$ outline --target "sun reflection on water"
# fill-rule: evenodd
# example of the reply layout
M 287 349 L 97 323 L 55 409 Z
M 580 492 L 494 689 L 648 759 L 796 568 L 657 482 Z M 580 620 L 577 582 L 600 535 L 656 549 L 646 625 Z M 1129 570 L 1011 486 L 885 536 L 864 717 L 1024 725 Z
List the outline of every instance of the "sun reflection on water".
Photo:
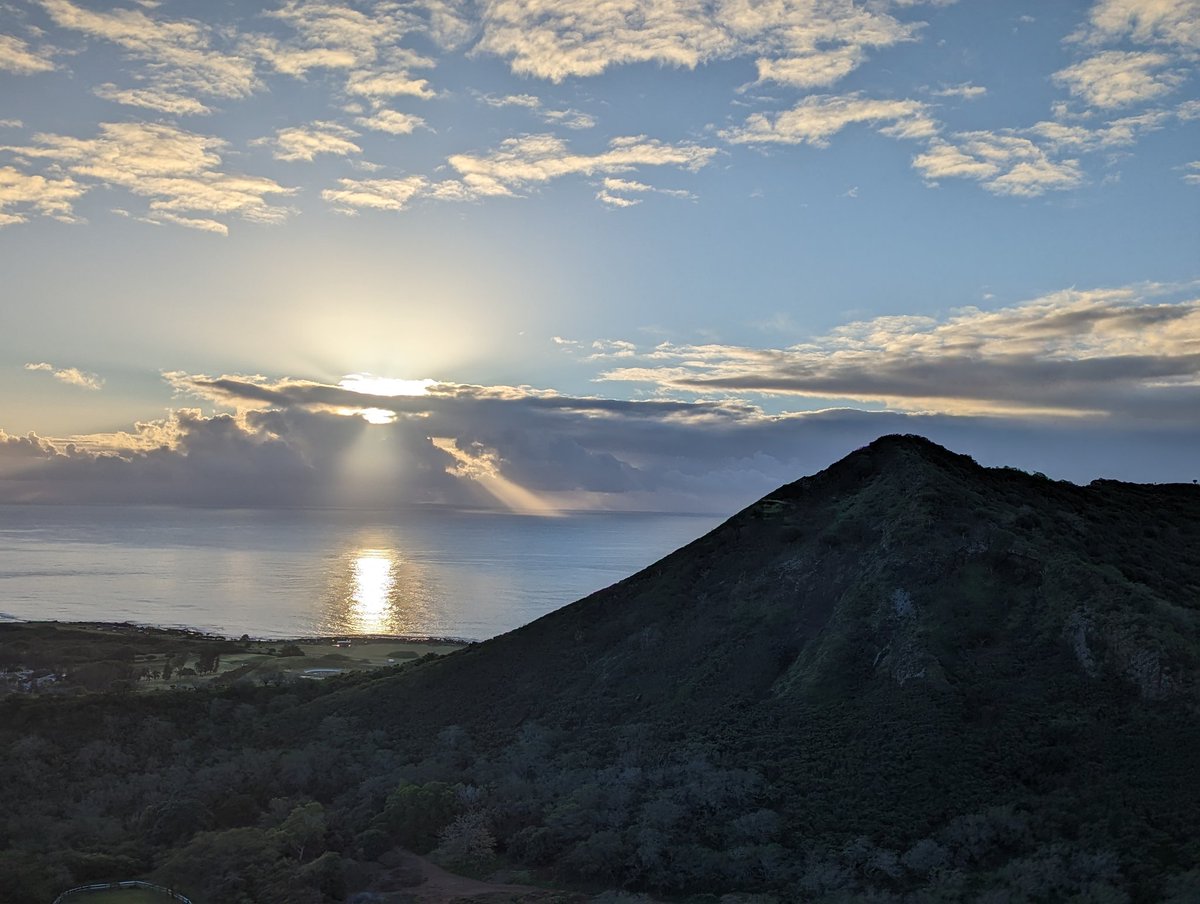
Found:
M 359 633 L 373 633 L 385 631 L 391 620 L 392 596 L 396 583 L 396 562 L 390 550 L 367 549 L 360 552 L 353 562 L 350 612 Z

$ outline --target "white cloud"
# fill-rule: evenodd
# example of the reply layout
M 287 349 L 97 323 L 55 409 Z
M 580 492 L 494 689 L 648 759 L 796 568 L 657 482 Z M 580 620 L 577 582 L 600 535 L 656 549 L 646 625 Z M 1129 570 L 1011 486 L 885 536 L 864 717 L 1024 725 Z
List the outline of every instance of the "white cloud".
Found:
M 134 58 L 148 64 L 144 71 L 153 81 L 156 89 L 183 95 L 193 92 L 220 97 L 236 98 L 248 96 L 258 85 L 252 60 L 244 54 L 215 49 L 213 44 L 222 41 L 221 33 L 193 20 L 155 18 L 139 10 L 126 9 L 98 12 L 64 0 L 39 0 L 57 26 L 115 43 Z
M 67 221 L 73 221 L 73 202 L 87 191 L 88 187 L 77 182 L 69 176 L 50 178 L 35 174 L 26 173 L 9 166 L 0 166 L 0 227 L 26 222 L 30 212 L 58 218 Z
M 410 134 L 418 128 L 425 126 L 425 120 L 418 116 L 389 109 L 381 109 L 368 116 L 359 117 L 354 121 L 359 125 L 367 129 L 397 135 Z
M 492 53 L 509 60 L 514 72 L 559 82 L 570 76 L 595 76 L 614 65 L 648 63 L 690 68 L 714 60 L 750 56 L 757 58 L 760 80 L 804 87 L 832 84 L 862 63 L 867 49 L 890 46 L 913 38 L 917 26 L 902 23 L 882 10 L 864 8 L 846 0 L 783 0 L 765 5 L 742 0 L 702 3 L 695 0 L 622 0 L 601 4 L 577 0 L 511 0 L 486 6 L 477 51 Z
M 943 97 L 955 97 L 967 100 L 973 100 L 984 96 L 988 93 L 985 87 L 972 84 L 973 83 L 965 82 L 957 85 L 945 87 L 932 92 L 934 96 Z
M 887 100 L 867 98 L 858 93 L 842 96 L 810 95 L 790 109 L 776 114 L 755 113 L 748 117 L 743 126 L 723 131 L 720 136 L 734 144 L 796 144 L 805 143 L 820 147 L 827 147 L 832 136 L 850 124 L 864 123 L 879 126 L 882 133 L 899 138 L 927 138 L 937 133 L 939 126 L 928 116 L 928 106 L 916 100 Z
M 1119 40 L 1127 38 L 1142 44 L 1170 45 L 1180 49 L 1200 50 L 1200 0 L 1098 0 L 1091 9 L 1089 17 L 1089 28 L 1078 36 L 1095 42 Z
M 640 136 L 614 138 L 603 151 L 592 154 L 573 152 L 565 140 L 545 133 L 504 140 L 498 149 L 483 155 L 466 154 L 452 155 L 448 161 L 459 177 L 435 182 L 417 175 L 401 179 L 339 180 L 339 188 L 323 190 L 322 197 L 341 213 L 352 213 L 359 209 L 402 210 L 421 196 L 440 201 L 462 202 L 491 197 L 510 197 L 543 183 L 571 176 L 603 176 L 628 173 L 647 167 L 668 166 L 694 172 L 708 164 L 717 153 L 717 149 L 690 144 L 670 144 Z M 611 206 L 632 206 L 637 200 L 621 197 L 608 189 L 596 197 Z M 622 182 L 625 193 L 643 183 Z M 690 196 L 687 192 L 663 190 L 664 195 Z
M 966 307 L 944 318 L 887 316 L 847 325 L 804 343 L 784 349 L 662 344 L 639 355 L 644 363 L 608 371 L 605 379 L 653 384 L 663 389 L 706 393 L 794 395 L 859 402 L 880 402 L 899 409 L 957 414 L 1061 415 L 1145 418 L 1182 424 L 1194 419 L 1193 408 L 1200 400 L 1200 300 L 1186 290 L 1149 286 L 1087 291 L 1067 290 L 1016 306 L 990 311 Z M 1158 298 L 1174 294 L 1180 300 L 1163 302 Z
M 1188 184 L 1200 186 L 1200 161 L 1195 161 L 1187 164 L 1185 168 L 1187 171 L 1183 177 L 1183 181 Z
M 1166 54 L 1153 52 L 1131 52 L 1109 50 L 1097 54 L 1054 74 L 1054 81 L 1067 87 L 1072 95 L 1080 98 L 1088 105 L 1101 108 L 1112 108 L 1147 102 L 1171 91 L 1181 83 L 1183 78 L 1179 72 L 1163 71 L 1172 61 Z
M 402 179 L 376 179 L 368 180 L 338 179 L 339 188 L 322 190 L 322 198 L 342 213 L 353 214 L 359 209 L 398 211 L 404 209 L 410 201 L 419 196 L 428 186 L 428 180 L 420 176 L 412 176 Z
M 289 212 L 268 202 L 271 195 L 287 195 L 295 191 L 266 178 L 229 173 L 220 169 L 225 140 L 197 134 L 167 124 L 135 123 L 101 123 L 98 137 L 87 139 L 45 133 L 35 135 L 31 146 L 0 148 L 31 159 L 43 159 L 67 170 L 73 177 L 124 189 L 137 196 L 149 198 L 149 217 L 178 222 L 166 216 L 179 217 L 202 213 L 212 216 L 236 216 L 256 222 L 272 223 L 282 221 Z
M 529 109 L 537 109 L 541 107 L 541 100 L 536 96 L 528 94 L 522 94 L 497 96 L 484 93 L 478 95 L 479 99 L 488 106 L 499 108 L 511 106 L 523 107 Z
M 658 188 L 639 181 L 608 177 L 604 179 L 596 198 L 608 206 L 619 208 L 630 207 L 641 203 L 641 197 L 629 197 L 630 194 L 637 195 L 652 193 L 678 198 L 691 199 L 696 198 L 692 193 L 684 190 Z
M 350 139 L 357 137 L 357 133 L 336 123 L 324 121 L 317 121 L 304 126 L 289 127 L 277 130 L 275 137 L 255 139 L 250 144 L 272 146 L 274 158 L 287 162 L 310 161 L 320 154 L 343 156 L 361 153 L 361 148 Z
M 642 136 L 613 138 L 605 150 L 592 154 L 573 152 L 564 140 L 552 135 L 542 134 L 504 140 L 498 150 L 482 156 L 460 154 L 449 157 L 449 163 L 459 174 L 469 194 L 506 194 L 555 179 L 573 175 L 601 175 L 627 173 L 643 167 L 671 166 L 695 172 L 707 165 L 717 153 L 717 149 L 690 144 L 670 144 Z
M 941 178 L 966 178 L 981 182 L 984 188 L 995 194 L 1034 198 L 1049 191 L 1075 188 L 1083 182 L 1084 176 L 1078 161 L 1073 159 L 1053 160 L 1042 147 L 1025 137 L 984 131 L 957 133 L 950 140 L 938 139 L 932 141 L 927 151 L 914 157 L 911 164 L 930 182 L 935 184 Z
M 421 98 L 431 98 L 434 94 L 426 79 L 413 77 L 404 69 L 397 70 L 364 70 L 351 73 L 346 85 L 346 91 L 351 94 L 364 97 L 374 102 L 383 102 L 395 96 L 413 96 Z
M 100 98 L 123 105 L 156 110 L 176 115 L 206 115 L 212 112 L 210 108 L 195 98 L 155 88 L 122 89 L 112 83 L 104 83 L 93 88 L 93 93 Z
M 0 34 L 0 70 L 20 75 L 28 75 L 52 70 L 56 68 L 52 58 L 46 48 L 39 51 L 33 50 L 26 41 L 11 35 Z
M 594 128 L 597 123 L 595 116 L 573 109 L 565 110 L 547 110 L 542 113 L 543 120 L 551 124 L 556 124 L 572 130 L 584 130 Z
M 43 371 L 49 373 L 56 379 L 66 384 L 89 390 L 101 390 L 104 381 L 96 374 L 85 372 L 77 368 L 72 367 L 60 368 L 46 362 L 24 364 L 25 369 L 31 371 Z

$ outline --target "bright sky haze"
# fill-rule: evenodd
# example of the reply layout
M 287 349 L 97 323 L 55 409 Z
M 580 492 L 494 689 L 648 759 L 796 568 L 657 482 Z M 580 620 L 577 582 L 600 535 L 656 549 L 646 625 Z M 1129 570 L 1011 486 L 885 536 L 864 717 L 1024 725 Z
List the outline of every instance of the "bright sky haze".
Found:
M 1011 464 L 1074 480 L 1192 481 L 1200 470 L 1200 0 L 1103 0 L 1053 3 L 920 0 L 498 0 L 494 2 L 265 2 L 5 0 L 0 14 L 0 501 L 151 502 L 245 505 L 379 505 L 436 502 L 550 513 L 573 508 L 730 510 L 887 432 L 919 432 L 990 464 Z

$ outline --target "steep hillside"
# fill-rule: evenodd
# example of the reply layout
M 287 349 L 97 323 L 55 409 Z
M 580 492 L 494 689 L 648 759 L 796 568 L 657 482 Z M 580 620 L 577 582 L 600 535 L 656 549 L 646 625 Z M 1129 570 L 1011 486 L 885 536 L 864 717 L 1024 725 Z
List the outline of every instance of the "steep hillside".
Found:
M 783 487 L 705 536 L 633 577 L 495 640 L 329 698 L 329 707 L 397 732 L 416 755 L 448 723 L 461 727 L 479 750 L 502 748 L 530 724 L 559 733 L 561 745 L 603 761 L 648 763 L 685 749 L 729 768 L 748 768 L 767 783 L 759 798 L 782 817 L 790 843 L 842 845 L 859 835 L 899 852 L 964 816 L 1007 807 L 1034 813 L 1044 842 L 1092 838 L 1136 872 L 1195 865 L 1195 844 L 1182 832 L 1200 808 L 1191 752 L 1200 747 L 1196 708 L 1200 653 L 1200 489 L 1194 486 L 1144 486 L 1101 481 L 1083 488 L 1010 469 L 986 469 L 919 437 L 884 437 L 819 474 Z
M 0 701 L 0 740 L 15 780 L 0 785 L 0 880 L 14 901 L 36 901 L 70 882 L 142 874 L 190 891 L 196 901 L 334 901 L 359 891 L 394 901 L 396 843 L 481 875 L 504 866 L 503 882 L 552 881 L 587 890 L 627 889 L 713 904 L 715 892 L 754 893 L 758 901 L 1200 901 L 1200 511 L 1200 488 L 1098 482 L 1083 488 L 1010 469 L 988 469 L 919 437 L 884 437 L 820 473 L 784 487 L 650 568 L 507 635 L 383 674 L 273 688 L 243 685 L 182 695 Z

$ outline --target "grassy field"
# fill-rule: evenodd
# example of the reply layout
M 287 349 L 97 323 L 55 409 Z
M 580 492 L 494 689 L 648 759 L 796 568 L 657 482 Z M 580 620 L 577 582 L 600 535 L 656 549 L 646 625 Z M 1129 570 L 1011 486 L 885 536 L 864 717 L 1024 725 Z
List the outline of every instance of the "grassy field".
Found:
M 53 673 L 42 689 L 62 692 L 68 689 L 99 691 L 118 689 L 145 691 L 244 681 L 271 683 L 303 677 L 318 679 L 342 672 L 367 670 L 405 663 L 430 654 L 441 655 L 462 647 L 461 643 L 390 637 L 365 637 L 280 640 L 233 639 L 178 629 L 162 629 L 123 624 L 33 622 L 0 624 L 0 693 L 16 688 L 19 670 L 40 674 Z

